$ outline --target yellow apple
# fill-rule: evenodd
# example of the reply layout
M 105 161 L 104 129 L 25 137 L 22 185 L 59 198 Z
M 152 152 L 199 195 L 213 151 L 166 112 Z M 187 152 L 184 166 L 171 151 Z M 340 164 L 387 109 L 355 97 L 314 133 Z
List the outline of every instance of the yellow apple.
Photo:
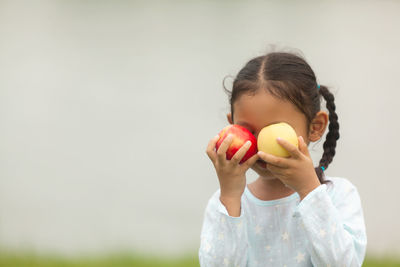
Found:
M 258 150 L 270 154 L 281 157 L 288 157 L 290 156 L 289 152 L 276 142 L 277 137 L 284 139 L 297 147 L 298 147 L 298 142 L 297 135 L 294 129 L 287 123 L 282 122 L 267 126 L 262 129 L 258 135 L 257 144 Z

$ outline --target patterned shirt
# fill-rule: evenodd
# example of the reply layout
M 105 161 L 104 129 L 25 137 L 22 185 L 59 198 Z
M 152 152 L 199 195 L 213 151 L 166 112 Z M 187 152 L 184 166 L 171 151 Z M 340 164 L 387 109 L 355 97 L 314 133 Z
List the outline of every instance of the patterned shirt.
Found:
M 220 190 L 216 191 L 209 201 L 205 212 L 203 225 L 201 233 L 201 242 L 199 252 L 200 265 L 204 267 L 219 266 L 246 267 L 267 266 L 297 266 L 301 267 L 312 266 L 322 267 L 347 266 L 361 266 L 365 256 L 367 237 L 360 198 L 356 187 L 346 179 L 337 177 L 326 177 L 331 183 L 321 185 L 308 194 L 301 202 L 298 193 L 279 199 L 266 201 L 256 198 L 246 187 L 241 199 L 241 213 L 239 217 L 233 217 L 229 215 L 225 207 L 219 200 Z

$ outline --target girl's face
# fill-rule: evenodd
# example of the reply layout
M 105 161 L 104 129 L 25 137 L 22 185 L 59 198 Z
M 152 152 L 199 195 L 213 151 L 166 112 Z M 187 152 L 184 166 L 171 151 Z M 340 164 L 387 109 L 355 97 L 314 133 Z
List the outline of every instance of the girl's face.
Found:
M 234 116 L 232 121 L 231 114 L 228 114 L 228 122 L 240 125 L 246 128 L 255 135 L 256 139 L 260 131 L 265 127 L 274 123 L 285 122 L 292 126 L 296 132 L 297 136 L 302 136 L 307 145 L 309 143 L 308 136 L 309 131 L 307 127 L 307 121 L 305 115 L 296 108 L 291 102 L 282 100 L 272 95 L 264 90 L 259 90 L 253 95 L 245 94 L 239 97 L 233 104 Z M 266 163 L 260 159 L 251 168 L 261 176 L 267 178 L 274 178 L 270 172 L 266 168 Z

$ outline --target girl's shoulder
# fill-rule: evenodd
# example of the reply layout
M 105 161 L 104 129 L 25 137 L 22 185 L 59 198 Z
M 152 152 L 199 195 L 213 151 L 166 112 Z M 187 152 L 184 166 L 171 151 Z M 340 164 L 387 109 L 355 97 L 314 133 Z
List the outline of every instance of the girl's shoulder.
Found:
M 348 179 L 344 177 L 331 176 L 327 176 L 326 179 L 326 180 L 330 182 L 327 183 L 328 188 L 332 189 L 335 187 L 355 187 L 355 185 Z
M 358 195 L 358 191 L 356 187 L 351 181 L 346 178 L 342 177 L 332 177 L 326 176 L 326 180 L 330 181 L 326 184 L 328 194 L 333 198 L 342 197 L 342 196 L 351 194 Z

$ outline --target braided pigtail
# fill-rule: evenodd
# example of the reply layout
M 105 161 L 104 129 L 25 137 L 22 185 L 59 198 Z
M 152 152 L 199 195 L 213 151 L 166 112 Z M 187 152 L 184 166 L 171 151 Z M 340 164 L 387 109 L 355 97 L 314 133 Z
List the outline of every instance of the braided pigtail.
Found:
M 318 167 L 315 168 L 317 175 L 321 183 L 327 183 L 324 179 L 324 170 L 326 170 L 331 162 L 335 154 L 336 143 L 340 136 L 339 133 L 339 128 L 338 117 L 335 111 L 336 107 L 334 102 L 334 98 L 333 94 L 329 91 L 327 87 L 320 85 L 319 91 L 325 100 L 327 108 L 329 112 L 329 130 L 326 136 L 326 139 L 323 145 L 324 152 L 320 161 Z

